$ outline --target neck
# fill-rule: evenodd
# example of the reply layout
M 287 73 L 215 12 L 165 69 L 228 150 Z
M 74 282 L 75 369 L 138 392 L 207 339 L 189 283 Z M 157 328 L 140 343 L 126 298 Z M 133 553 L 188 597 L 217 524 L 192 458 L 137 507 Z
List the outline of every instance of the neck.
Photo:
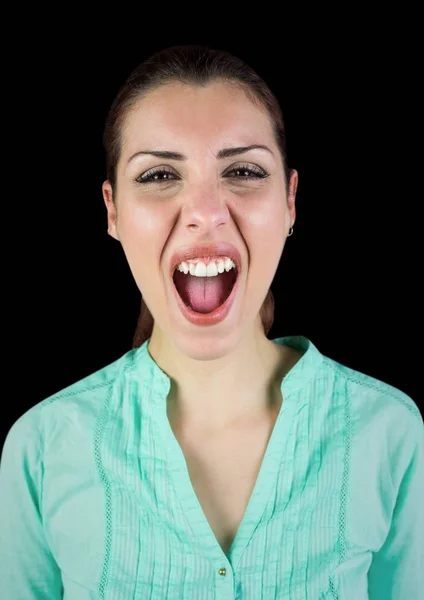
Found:
M 210 349 L 207 360 L 189 356 L 164 337 L 155 327 L 148 345 L 149 353 L 158 365 L 171 378 L 171 390 L 167 400 L 168 416 L 171 421 L 180 425 L 201 427 L 217 430 L 241 419 L 259 418 L 275 412 L 282 400 L 280 388 L 282 378 L 294 364 L 294 351 L 267 339 L 261 327 L 261 335 L 258 330 L 241 338 L 226 351 L 220 347 L 214 355 Z

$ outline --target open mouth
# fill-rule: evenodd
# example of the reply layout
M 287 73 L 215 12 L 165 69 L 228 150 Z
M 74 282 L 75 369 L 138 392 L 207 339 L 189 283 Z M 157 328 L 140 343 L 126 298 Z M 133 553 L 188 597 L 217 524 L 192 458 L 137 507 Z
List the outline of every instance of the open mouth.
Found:
M 177 269 L 174 273 L 173 279 L 176 290 L 187 308 L 197 313 L 206 314 L 212 313 L 225 304 L 229 297 L 233 289 L 238 277 L 238 272 L 237 267 L 235 267 L 211 277 L 199 277 L 188 273 L 185 274 Z

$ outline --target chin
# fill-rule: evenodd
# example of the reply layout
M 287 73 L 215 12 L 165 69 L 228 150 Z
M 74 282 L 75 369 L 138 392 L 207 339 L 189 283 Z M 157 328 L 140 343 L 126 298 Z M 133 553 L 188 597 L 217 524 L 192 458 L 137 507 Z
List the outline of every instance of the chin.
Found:
M 236 351 L 241 344 L 247 343 L 247 338 L 252 339 L 257 336 L 266 337 L 264 333 L 261 320 L 259 314 L 247 326 L 240 323 L 232 323 L 228 322 L 224 327 L 222 323 L 219 327 L 203 328 L 195 332 L 191 326 L 187 332 L 178 332 L 174 331 L 171 335 L 173 343 L 181 353 L 193 360 L 206 361 L 217 360 L 229 355 Z

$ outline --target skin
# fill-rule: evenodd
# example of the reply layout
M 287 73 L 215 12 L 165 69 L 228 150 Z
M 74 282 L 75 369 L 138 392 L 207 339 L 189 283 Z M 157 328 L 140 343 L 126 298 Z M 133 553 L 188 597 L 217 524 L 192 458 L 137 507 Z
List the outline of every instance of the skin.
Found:
M 121 243 L 133 276 L 154 319 L 154 326 L 148 349 L 153 359 L 171 379 L 171 391 L 166 401 L 169 420 L 181 427 L 218 431 L 250 419 L 265 418 L 279 410 L 281 378 L 301 356 L 296 352 L 268 340 L 263 332 L 259 311 L 274 277 L 290 227 L 296 222 L 295 202 L 298 174 L 292 171 L 287 195 L 283 164 L 267 113 L 252 102 L 238 86 L 217 80 L 204 87 L 171 83 L 151 91 L 139 101 L 127 116 L 122 131 L 122 149 L 117 169 L 117 186 L 113 191 L 109 181 L 103 183 L 102 191 L 108 215 L 108 233 Z M 242 258 L 240 287 L 233 307 L 224 321 L 212 327 L 193 326 L 181 314 L 172 293 L 169 271 L 171 254 L 181 246 L 212 243 L 218 241 L 232 242 L 239 250 Z M 256 166 L 269 174 L 265 179 L 247 179 L 228 177 L 230 170 L 239 166 Z M 134 179 L 158 166 L 172 172 L 171 178 L 141 185 Z M 231 158 L 217 159 L 219 149 L 264 144 L 270 151 L 255 149 Z M 147 155 L 131 156 L 145 150 L 167 150 L 186 155 L 186 160 L 165 159 Z

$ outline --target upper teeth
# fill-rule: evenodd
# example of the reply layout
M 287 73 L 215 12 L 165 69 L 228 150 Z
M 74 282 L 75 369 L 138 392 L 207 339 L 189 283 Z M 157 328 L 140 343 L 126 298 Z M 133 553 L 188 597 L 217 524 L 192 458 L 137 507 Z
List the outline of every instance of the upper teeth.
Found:
M 224 270 L 228 272 L 233 268 L 235 268 L 235 263 L 229 258 L 222 259 L 212 259 L 207 265 L 200 259 L 189 260 L 181 262 L 176 268 L 185 274 L 188 274 L 199 277 L 212 277 L 224 272 Z

